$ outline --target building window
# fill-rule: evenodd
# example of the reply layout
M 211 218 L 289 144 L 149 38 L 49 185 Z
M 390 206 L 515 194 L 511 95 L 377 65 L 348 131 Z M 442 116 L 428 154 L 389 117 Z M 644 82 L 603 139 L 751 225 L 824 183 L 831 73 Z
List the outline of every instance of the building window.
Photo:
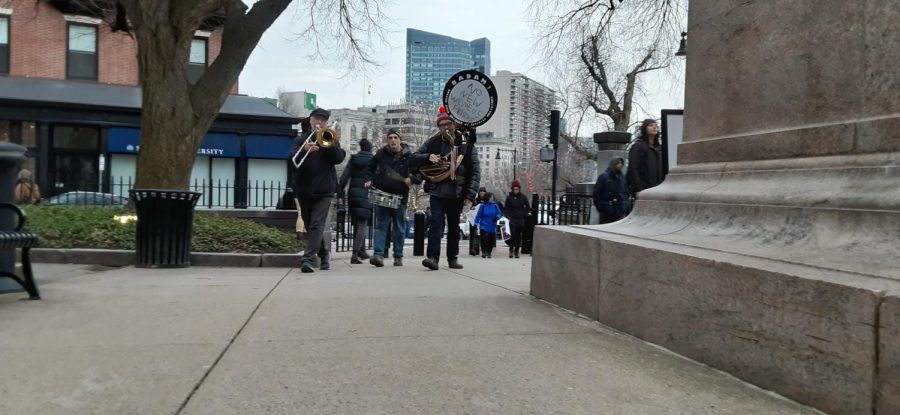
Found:
M 69 24 L 68 29 L 67 74 L 67 79 L 76 79 L 97 80 L 97 68 L 98 64 L 97 49 L 97 26 L 78 24 Z
M 0 15 L 0 75 L 5 75 L 9 74 L 9 16 Z
M 188 70 L 188 79 L 192 84 L 197 82 L 205 71 L 208 61 L 208 39 L 204 38 L 194 38 L 191 43 Z

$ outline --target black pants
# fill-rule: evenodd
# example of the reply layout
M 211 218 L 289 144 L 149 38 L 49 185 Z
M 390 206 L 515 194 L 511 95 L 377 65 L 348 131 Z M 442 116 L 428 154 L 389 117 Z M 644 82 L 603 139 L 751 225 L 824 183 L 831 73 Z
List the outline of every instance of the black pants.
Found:
M 301 215 L 306 227 L 307 233 L 307 245 L 302 258 L 304 260 L 314 260 L 317 255 L 323 259 L 327 258 L 330 245 L 330 241 L 324 241 L 324 234 L 327 227 L 327 222 L 332 200 L 331 196 L 322 198 L 300 199 Z
M 445 220 L 448 227 L 447 234 L 448 232 L 446 254 L 449 260 L 458 258 L 459 248 L 460 232 L 459 223 L 463 205 L 463 199 L 459 198 L 448 199 L 431 196 L 430 200 L 431 216 L 429 220 L 427 257 L 431 258 L 440 259 L 440 254 L 441 242 L 444 230 Z
M 480 242 L 478 238 L 478 227 L 470 225 L 469 228 L 469 247 L 470 255 L 479 255 L 480 249 L 480 245 L 479 247 Z
M 367 218 L 353 217 L 354 235 L 354 240 L 352 250 L 352 255 L 355 256 L 361 255 L 365 253 L 366 249 L 365 243 L 368 236 L 368 225 L 369 219 Z
M 482 255 L 490 256 L 492 253 L 492 251 L 496 244 L 496 233 L 487 233 L 482 230 L 480 234 L 480 240 Z
M 520 223 L 510 221 L 510 234 L 511 232 L 509 243 L 510 248 L 515 249 L 520 249 L 522 245 L 524 238 L 524 233 L 525 229 L 524 222 Z

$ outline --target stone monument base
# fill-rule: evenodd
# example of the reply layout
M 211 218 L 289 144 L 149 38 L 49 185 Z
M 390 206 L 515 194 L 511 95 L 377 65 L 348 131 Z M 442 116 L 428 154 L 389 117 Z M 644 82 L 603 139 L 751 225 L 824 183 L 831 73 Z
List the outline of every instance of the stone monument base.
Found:
M 611 225 L 537 228 L 535 238 L 531 294 L 798 401 L 834 414 L 900 414 L 900 214 L 898 192 L 898 154 L 894 154 L 695 165 L 676 169 L 662 187 L 644 193 L 631 217 Z M 881 192 L 872 192 L 872 187 L 883 186 Z

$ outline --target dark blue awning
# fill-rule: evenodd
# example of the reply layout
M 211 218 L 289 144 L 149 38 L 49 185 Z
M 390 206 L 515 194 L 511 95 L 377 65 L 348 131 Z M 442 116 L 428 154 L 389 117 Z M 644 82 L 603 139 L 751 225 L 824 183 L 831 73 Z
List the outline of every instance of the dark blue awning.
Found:
M 247 135 L 245 141 L 246 158 L 286 159 L 292 147 L 292 139 L 284 136 L 260 135 Z
M 236 134 L 220 133 L 209 133 L 205 136 L 198 153 L 200 155 L 219 157 L 238 158 L 241 156 L 240 145 L 240 139 Z M 140 148 L 140 130 L 135 128 L 122 128 L 116 127 L 108 129 L 108 139 L 107 152 L 113 153 L 137 154 Z

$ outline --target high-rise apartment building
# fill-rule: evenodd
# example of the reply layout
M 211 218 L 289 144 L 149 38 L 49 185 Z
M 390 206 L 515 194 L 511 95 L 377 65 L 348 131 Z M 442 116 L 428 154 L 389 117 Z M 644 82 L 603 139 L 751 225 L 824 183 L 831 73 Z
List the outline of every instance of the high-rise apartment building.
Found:
M 486 74 L 490 74 L 490 41 L 486 38 L 481 38 L 471 42 L 442 35 L 409 28 L 407 34 L 406 77 L 405 96 L 407 103 L 423 105 L 427 107 L 436 107 L 440 105 L 443 88 L 449 78 L 458 71 L 469 69 L 477 69 Z
M 523 186 L 522 192 L 535 192 L 542 193 L 550 187 L 550 164 L 540 163 L 540 149 L 549 143 L 549 113 L 556 105 L 556 95 L 553 90 L 521 74 L 508 71 L 499 71 L 491 78 L 496 88 L 498 96 L 497 108 L 492 118 L 478 129 L 479 131 L 492 132 L 497 136 L 510 138 L 513 146 L 517 149 L 521 166 L 520 181 Z

